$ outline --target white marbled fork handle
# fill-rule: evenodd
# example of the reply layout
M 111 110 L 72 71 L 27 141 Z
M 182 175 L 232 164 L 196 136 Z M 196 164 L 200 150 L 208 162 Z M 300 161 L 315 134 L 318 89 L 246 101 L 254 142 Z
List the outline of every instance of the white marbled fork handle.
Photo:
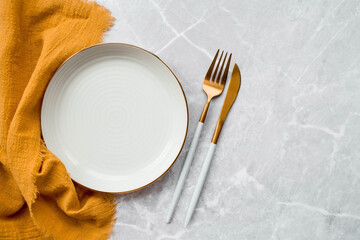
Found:
M 191 199 L 184 223 L 185 228 L 188 224 L 191 218 L 198 201 L 199 198 L 209 169 L 211 164 L 212 158 L 215 151 L 216 145 L 215 143 L 210 143 L 210 145 L 205 159 L 200 172 L 195 188 L 194 192 Z
M 203 122 L 199 122 L 197 127 L 193 138 L 188 152 L 181 171 L 175 190 L 170 206 L 166 221 L 168 223 L 170 223 L 172 217 L 176 206 L 180 196 L 187 176 L 192 162 L 194 157 L 195 151 L 197 147 L 201 131 L 203 126 Z

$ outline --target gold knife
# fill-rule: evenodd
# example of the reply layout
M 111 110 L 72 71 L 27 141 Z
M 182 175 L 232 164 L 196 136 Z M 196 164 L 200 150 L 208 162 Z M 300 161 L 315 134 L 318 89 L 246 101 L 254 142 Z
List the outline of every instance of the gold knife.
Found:
M 202 166 L 198 180 L 196 184 L 194 192 L 191 200 L 189 206 L 184 223 L 184 227 L 187 226 L 191 218 L 201 193 L 212 159 L 220 133 L 229 111 L 233 104 L 238 94 L 241 84 L 241 78 L 240 71 L 236 63 L 235 65 L 232 74 L 230 82 L 224 102 L 222 108 L 211 142 L 208 151 L 207 155 Z

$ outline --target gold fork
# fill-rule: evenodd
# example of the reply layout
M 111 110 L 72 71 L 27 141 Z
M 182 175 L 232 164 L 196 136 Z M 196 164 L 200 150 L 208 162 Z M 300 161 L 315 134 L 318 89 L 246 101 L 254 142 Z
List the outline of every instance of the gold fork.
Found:
M 166 221 L 170 223 L 172 217 L 177 203 L 179 199 L 182 190 L 194 156 L 195 151 L 197 147 L 199 138 L 202 128 L 204 122 L 210 105 L 211 100 L 215 97 L 219 96 L 223 91 L 225 86 L 229 68 L 232 54 L 229 55 L 225 69 L 224 68 L 225 63 L 228 53 L 226 53 L 221 64 L 221 62 L 224 52 L 222 51 L 219 59 L 217 63 L 217 58 L 220 50 L 218 50 L 209 68 L 204 80 L 203 85 L 203 90 L 207 95 L 207 100 L 203 110 L 197 127 L 192 141 L 181 171 L 174 193 L 169 210 Z M 214 71 L 214 69 L 216 63 L 216 67 Z
M 218 96 L 223 92 L 225 85 L 229 68 L 230 63 L 232 54 L 230 54 L 224 73 L 221 78 L 221 74 L 227 55 L 227 53 L 226 53 L 221 66 L 219 73 L 218 74 L 218 70 L 223 54 L 223 52 L 221 53 L 220 58 L 213 74 L 213 70 L 219 51 L 220 50 L 218 50 L 205 77 L 203 84 L 203 90 L 207 95 L 207 100 L 200 118 L 199 122 L 204 122 L 206 117 L 207 113 L 210 103 L 213 98 Z

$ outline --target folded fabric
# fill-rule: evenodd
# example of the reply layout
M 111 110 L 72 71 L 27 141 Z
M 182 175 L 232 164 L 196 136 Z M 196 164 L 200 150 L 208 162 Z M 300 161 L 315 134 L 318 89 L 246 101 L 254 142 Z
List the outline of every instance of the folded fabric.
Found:
M 61 161 L 47 149 L 41 135 L 40 115 L 42 100 L 46 87 L 57 68 L 70 56 L 83 48 L 101 42 L 103 33 L 112 25 L 113 19 L 108 10 L 93 2 L 78 0 L 0 0 L 0 34 L 1 38 L 0 51 L 0 239 L 105 239 L 109 237 L 114 221 L 115 206 L 114 195 L 92 191 L 78 185 L 72 181 Z

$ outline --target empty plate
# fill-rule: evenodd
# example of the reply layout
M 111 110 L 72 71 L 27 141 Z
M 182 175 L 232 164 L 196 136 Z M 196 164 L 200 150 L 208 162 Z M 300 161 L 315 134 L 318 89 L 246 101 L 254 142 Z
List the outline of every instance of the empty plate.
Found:
M 188 112 L 186 98 L 180 84 L 175 75 L 163 61 L 153 54 L 145 50 L 135 46 L 119 43 L 109 43 L 96 45 L 85 49 L 70 57 L 57 71 L 48 85 L 42 105 L 41 120 L 43 136 L 47 146 L 64 164 L 72 179 L 80 184 L 92 189 L 105 192 L 127 192 L 139 189 L 153 182 L 163 175 L 173 164 L 180 152 L 186 138 L 188 123 Z

